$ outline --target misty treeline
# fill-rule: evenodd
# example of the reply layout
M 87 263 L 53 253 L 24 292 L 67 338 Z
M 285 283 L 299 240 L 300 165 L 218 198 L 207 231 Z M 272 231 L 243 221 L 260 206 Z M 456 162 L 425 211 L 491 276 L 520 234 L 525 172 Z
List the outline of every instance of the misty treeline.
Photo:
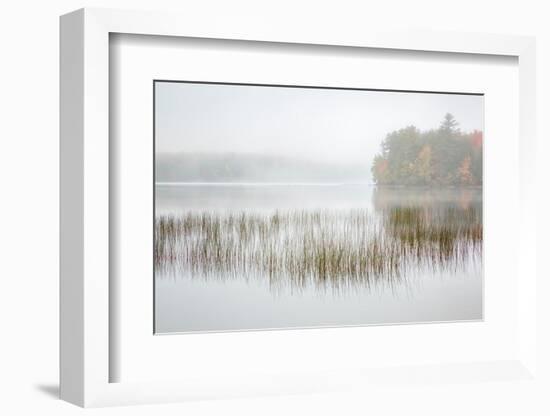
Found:
M 374 157 L 371 171 L 374 182 L 379 185 L 450 186 L 478 186 L 482 184 L 482 132 L 478 131 L 467 133 L 461 131 L 453 115 L 447 113 L 439 128 L 421 132 L 417 127 L 411 126 L 389 133 L 381 144 L 382 152 Z
M 368 181 L 370 176 L 368 163 L 362 164 L 343 164 L 316 162 L 307 159 L 246 153 L 157 153 L 155 169 L 156 173 L 156 182 L 296 182 L 363 182 Z

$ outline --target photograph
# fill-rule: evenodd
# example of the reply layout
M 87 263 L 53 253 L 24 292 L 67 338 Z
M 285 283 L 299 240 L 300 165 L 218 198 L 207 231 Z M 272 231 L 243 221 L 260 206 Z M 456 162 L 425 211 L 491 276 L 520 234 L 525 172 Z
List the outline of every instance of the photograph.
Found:
M 472 92 L 407 91 L 333 87 L 157 80 L 153 81 L 154 162 L 154 334 L 336 327 L 483 320 L 483 157 L 484 95 Z

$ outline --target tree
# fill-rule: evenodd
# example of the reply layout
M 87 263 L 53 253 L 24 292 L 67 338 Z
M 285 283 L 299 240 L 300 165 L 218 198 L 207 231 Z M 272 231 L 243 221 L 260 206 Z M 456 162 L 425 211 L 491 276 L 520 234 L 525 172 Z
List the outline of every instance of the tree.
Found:
M 458 123 L 455 119 L 453 115 L 450 113 L 446 113 L 444 117 L 444 119 L 441 123 L 440 128 L 440 130 L 447 132 L 451 132 L 453 133 L 457 131 L 458 129 Z
M 473 182 L 473 176 L 471 170 L 471 159 L 470 155 L 467 155 L 463 160 L 458 169 L 458 177 L 460 181 L 461 184 L 466 185 L 471 185 Z
M 466 186 L 482 184 L 482 132 L 476 131 L 469 134 L 461 132 L 458 127 L 458 123 L 451 114 L 447 112 L 439 128 L 423 132 L 412 126 L 388 133 L 381 144 L 381 153 L 374 158 L 371 170 L 374 181 L 380 185 L 416 185 L 445 186 L 449 185 Z
M 432 151 L 430 145 L 424 145 L 418 155 L 414 163 L 414 167 L 413 172 L 414 176 L 417 180 L 417 184 L 426 185 L 432 183 L 433 176 L 432 155 Z
M 376 181 L 382 184 L 388 183 L 387 173 L 388 171 L 388 160 L 380 155 L 375 156 L 371 170 L 373 177 L 376 178 Z

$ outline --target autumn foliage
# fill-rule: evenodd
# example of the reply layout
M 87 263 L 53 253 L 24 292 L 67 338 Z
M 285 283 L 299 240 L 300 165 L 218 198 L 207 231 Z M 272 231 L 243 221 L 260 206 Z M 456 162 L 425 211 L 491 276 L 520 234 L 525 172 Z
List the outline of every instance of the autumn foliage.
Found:
M 447 114 L 439 128 L 426 131 L 421 131 L 414 126 L 410 126 L 388 134 L 381 145 L 381 153 L 375 156 L 371 170 L 375 182 L 380 185 L 452 186 L 478 186 L 482 184 L 482 147 L 483 136 L 481 131 L 474 131 L 466 134 L 458 128 L 458 124 L 451 114 Z

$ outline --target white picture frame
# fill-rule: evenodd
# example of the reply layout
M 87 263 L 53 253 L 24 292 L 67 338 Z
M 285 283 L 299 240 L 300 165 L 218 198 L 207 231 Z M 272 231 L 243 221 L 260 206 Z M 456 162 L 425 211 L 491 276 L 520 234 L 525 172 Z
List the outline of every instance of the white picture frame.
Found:
M 520 222 L 518 226 L 518 269 L 523 272 L 517 295 L 518 355 L 507 360 L 457 364 L 449 363 L 420 369 L 414 377 L 433 378 L 434 372 L 447 379 L 459 378 L 474 382 L 479 380 L 474 374 L 504 374 L 510 379 L 532 377 L 536 372 L 536 283 L 535 192 L 534 186 L 535 166 L 535 42 L 533 38 L 503 35 L 434 33 L 363 32 L 359 34 L 320 32 L 283 28 L 263 22 L 252 22 L 249 27 L 228 22 L 216 22 L 209 26 L 194 21 L 192 16 L 102 9 L 82 9 L 61 17 L 61 251 L 60 360 L 61 398 L 81 406 L 97 406 L 178 401 L 196 398 L 245 396 L 260 394 L 314 392 L 339 389 L 348 384 L 374 383 L 410 377 L 410 371 L 385 368 L 368 371 L 338 371 L 324 378 L 313 372 L 297 376 L 292 374 L 236 381 L 233 374 L 223 374 L 214 380 L 206 376 L 200 379 L 138 383 L 110 382 L 110 363 L 118 359 L 110 349 L 110 301 L 110 266 L 109 251 L 110 227 L 109 204 L 110 174 L 109 135 L 109 34 L 113 33 L 325 45 L 340 47 L 376 48 L 447 53 L 502 55 L 518 58 L 519 67 L 519 186 Z

